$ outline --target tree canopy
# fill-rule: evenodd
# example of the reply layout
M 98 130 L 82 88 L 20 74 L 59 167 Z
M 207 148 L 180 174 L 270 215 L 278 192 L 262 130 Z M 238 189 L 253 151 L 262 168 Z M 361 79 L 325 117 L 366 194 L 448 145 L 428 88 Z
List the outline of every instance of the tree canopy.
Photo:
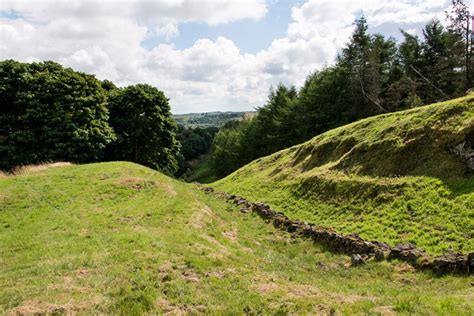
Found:
M 447 12 L 448 27 L 444 27 L 439 20 L 433 19 L 423 28 L 423 38 L 401 31 L 404 39 L 399 45 L 393 38 L 386 38 L 379 34 L 369 34 L 367 22 L 363 16 L 355 21 L 353 34 L 334 65 L 315 72 L 309 76 L 300 90 L 282 85 L 270 90 L 267 103 L 261 107 L 253 120 L 226 127 L 219 131 L 215 138 L 211 157 L 215 169 L 219 176 L 224 176 L 256 158 L 270 154 L 279 150 L 307 140 L 330 129 L 373 115 L 401 110 L 448 99 L 463 95 L 467 89 L 473 86 L 472 71 L 474 67 L 470 67 L 472 50 L 464 27 L 468 11 L 463 1 L 453 1 L 452 11 Z
M 107 107 L 107 95 L 100 82 L 92 76 L 69 69 L 65 69 L 57 63 L 51 62 L 25 64 L 9 60 L 0 63 L 0 129 L 0 169 L 9 169 L 17 165 L 24 164 L 58 160 L 81 162 L 97 161 L 103 157 L 103 151 L 108 144 L 115 140 L 115 135 L 108 123 L 109 115 Z
M 175 137 L 177 127 L 171 116 L 169 103 L 163 92 L 148 85 L 137 85 L 119 89 L 110 81 L 99 81 L 95 77 L 63 67 L 55 62 L 25 63 L 8 60 L 0 63 L 0 152 L 0 169 L 9 170 L 18 165 L 31 164 L 52 161 L 69 161 L 78 163 L 108 160 L 128 160 L 171 173 L 177 171 L 177 158 L 180 146 Z

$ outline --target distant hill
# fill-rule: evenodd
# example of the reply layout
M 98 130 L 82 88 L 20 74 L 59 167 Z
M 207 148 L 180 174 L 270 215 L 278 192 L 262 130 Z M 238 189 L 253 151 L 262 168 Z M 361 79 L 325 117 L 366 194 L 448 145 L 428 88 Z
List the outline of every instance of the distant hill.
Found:
M 256 112 L 249 111 L 245 112 L 210 112 L 200 113 L 178 114 L 173 116 L 177 123 L 182 125 L 186 127 L 208 127 L 212 126 L 219 127 L 223 126 L 227 122 L 235 120 L 241 120 L 246 117 L 252 117 Z
M 0 176 L 0 314 L 27 315 L 79 314 L 83 315 L 106 314 L 118 315 L 247 314 L 281 315 L 292 314 L 333 315 L 421 314 L 428 315 L 444 314 L 471 315 L 474 307 L 468 279 L 455 276 L 433 278 L 428 274 L 415 271 L 405 264 L 394 262 L 370 262 L 360 267 L 349 267 L 351 260 L 348 256 L 332 254 L 320 246 L 276 229 L 253 213 L 247 214 L 212 195 L 206 195 L 193 185 L 174 180 L 152 170 L 132 163 L 116 162 L 71 166 L 65 164 L 27 168 L 19 175 Z
M 392 244 L 410 242 L 433 253 L 441 253 L 448 250 L 474 252 L 474 94 L 466 97 L 445 102 L 369 118 L 324 133 L 307 142 L 254 161 L 214 184 L 217 189 L 243 196 L 250 200 L 266 202 L 290 217 L 333 228 L 342 233 L 358 233 L 364 238 L 381 240 Z

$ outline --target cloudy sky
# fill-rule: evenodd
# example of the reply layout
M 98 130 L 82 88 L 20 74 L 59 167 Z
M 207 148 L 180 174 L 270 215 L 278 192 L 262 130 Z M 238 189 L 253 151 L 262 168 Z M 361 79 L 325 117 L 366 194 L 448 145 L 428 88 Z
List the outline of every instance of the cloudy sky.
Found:
M 347 41 L 352 31 L 354 19 L 364 13 L 372 31 L 399 38 L 399 28 L 421 35 L 421 27 L 432 17 L 442 18 L 451 0 L 142 0 L 28 0 L 0 0 L 0 60 L 12 58 L 23 61 L 53 60 L 74 69 L 94 74 L 100 79 L 108 79 L 121 86 L 137 83 L 148 83 L 162 89 L 171 100 L 172 112 L 177 113 L 234 110 L 249 110 L 264 104 L 270 87 L 279 83 L 301 85 L 308 74 L 333 62 L 339 50 Z M 472 7 L 471 0 L 466 3 Z

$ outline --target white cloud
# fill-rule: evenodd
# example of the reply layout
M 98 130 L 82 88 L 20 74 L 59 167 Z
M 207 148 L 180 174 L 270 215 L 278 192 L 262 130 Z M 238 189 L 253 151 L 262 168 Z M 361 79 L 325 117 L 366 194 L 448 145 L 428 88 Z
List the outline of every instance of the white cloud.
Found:
M 353 29 L 353 22 L 363 9 L 370 25 L 375 26 L 391 23 L 407 25 L 426 21 L 435 16 L 441 16 L 448 3 L 443 0 L 414 0 L 410 1 L 382 0 L 310 0 L 292 10 L 293 21 L 288 25 L 287 36 L 273 41 L 269 47 L 255 54 L 243 53 L 230 38 L 218 37 L 215 41 L 200 39 L 187 49 L 177 49 L 170 41 L 179 34 L 179 24 L 185 22 L 198 22 L 213 25 L 232 22 L 243 19 L 262 19 L 268 10 L 264 0 L 185 0 L 147 1 L 129 0 L 121 2 L 92 0 L 78 1 L 41 0 L 37 1 L 15 1 L 3 0 L 2 9 L 17 12 L 21 17 L 16 19 L 0 18 L 0 59 L 12 58 L 25 61 L 42 60 L 54 60 L 75 69 L 96 74 L 101 79 L 109 79 L 121 85 L 146 82 L 156 86 L 170 96 L 173 112 L 250 109 L 265 102 L 269 87 L 280 82 L 301 85 L 307 75 L 316 69 L 334 61 L 338 51 L 347 41 Z M 169 42 L 148 50 L 140 45 L 151 36 L 162 36 Z

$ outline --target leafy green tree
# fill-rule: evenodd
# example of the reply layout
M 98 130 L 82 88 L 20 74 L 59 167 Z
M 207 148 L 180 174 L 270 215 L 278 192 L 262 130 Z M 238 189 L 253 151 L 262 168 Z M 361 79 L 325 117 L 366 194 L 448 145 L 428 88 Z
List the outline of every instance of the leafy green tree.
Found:
M 224 127 L 215 135 L 211 157 L 211 164 L 215 173 L 220 177 L 222 177 L 241 167 L 247 159 L 244 148 L 247 144 L 244 143 L 244 131 L 247 129 L 250 122 L 246 122 L 230 121 L 224 125 Z
M 267 103 L 262 107 L 258 109 L 258 115 L 255 119 L 253 131 L 253 135 L 248 135 L 255 143 L 256 154 L 252 159 L 270 154 L 280 149 L 287 147 L 293 143 L 295 127 L 289 117 L 292 113 L 292 102 L 297 98 L 297 90 L 293 87 L 288 88 L 281 84 L 275 90 L 271 89 Z
M 9 169 L 19 165 L 62 160 L 76 162 L 85 162 L 96 161 L 102 158 L 104 148 L 115 138 L 113 131 L 108 124 L 108 115 L 106 93 L 101 84 L 94 76 L 74 71 L 53 62 L 47 62 L 27 64 L 21 63 L 11 60 L 0 62 L 0 136 L 0 169 Z
M 181 143 L 181 154 L 179 158 L 179 170 L 175 175 L 179 177 L 186 173 L 190 166 L 191 161 L 198 158 L 202 155 L 206 154 L 210 152 L 214 137 L 219 130 L 216 126 L 211 126 L 203 128 L 197 127 L 196 128 L 188 127 L 178 124 L 177 140 Z
M 177 125 L 171 116 L 169 103 L 163 92 L 147 84 L 138 84 L 118 90 L 111 94 L 109 102 L 110 116 L 110 124 L 113 128 L 117 136 L 117 140 L 109 146 L 107 158 L 113 160 L 125 160 L 134 162 L 172 174 L 177 171 L 178 165 L 177 158 L 180 149 L 180 145 L 176 138 Z

